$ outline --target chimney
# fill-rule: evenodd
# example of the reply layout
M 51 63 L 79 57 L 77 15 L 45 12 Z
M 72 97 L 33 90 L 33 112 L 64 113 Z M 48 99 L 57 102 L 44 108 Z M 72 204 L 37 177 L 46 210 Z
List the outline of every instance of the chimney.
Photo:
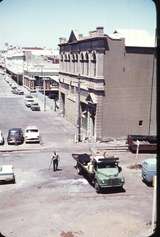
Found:
M 96 28 L 96 30 L 97 34 L 102 36 L 103 34 L 104 36 L 104 30 L 103 32 L 104 28 L 100 26 Z
M 96 31 L 89 31 L 89 36 L 92 37 L 96 36 Z
M 59 43 L 61 44 L 66 43 L 66 38 L 62 37 L 60 38 L 59 39 Z
M 83 34 L 78 34 L 78 39 L 80 39 L 78 40 L 83 39 Z

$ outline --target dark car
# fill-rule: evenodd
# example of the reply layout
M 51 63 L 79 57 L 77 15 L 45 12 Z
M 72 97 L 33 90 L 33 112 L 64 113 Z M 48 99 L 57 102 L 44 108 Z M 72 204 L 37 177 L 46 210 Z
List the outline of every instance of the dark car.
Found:
M 8 144 L 17 144 L 15 145 L 19 144 L 22 144 L 24 142 L 24 138 L 22 129 L 20 128 L 13 128 L 8 131 L 8 135 L 7 140 Z
M 4 145 L 5 142 L 4 137 L 1 130 L 0 131 L 0 145 Z
M 33 102 L 33 104 L 32 102 L 30 107 L 32 111 L 40 111 L 40 107 L 38 103 L 37 102 Z
M 24 95 L 24 93 L 21 89 L 17 88 L 11 90 L 13 94 L 22 95 Z

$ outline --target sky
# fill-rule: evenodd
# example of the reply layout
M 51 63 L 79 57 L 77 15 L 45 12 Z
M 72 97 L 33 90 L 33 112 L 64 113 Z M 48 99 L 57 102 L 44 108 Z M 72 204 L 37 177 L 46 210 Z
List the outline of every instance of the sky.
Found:
M 153 36 L 155 34 L 156 22 L 156 12 L 154 2 L 150 0 L 75 0 L 3 0 L 0 4 L 0 49 L 4 49 L 4 44 L 7 43 L 14 46 L 37 47 L 45 47 L 54 49 L 58 49 L 59 38 L 64 37 L 68 39 L 72 29 L 75 33 L 75 35 L 82 34 L 87 37 L 89 31 L 95 30 L 97 26 L 103 26 L 105 34 L 112 34 L 115 29 L 140 29 L 145 30 Z

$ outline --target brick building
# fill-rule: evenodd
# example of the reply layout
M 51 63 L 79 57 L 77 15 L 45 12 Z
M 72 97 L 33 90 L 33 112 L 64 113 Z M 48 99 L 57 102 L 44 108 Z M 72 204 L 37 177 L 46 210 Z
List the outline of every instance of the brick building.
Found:
M 103 33 L 103 27 L 97 27 L 95 31 L 91 31 L 87 37 L 80 35 L 77 38 L 72 30 L 68 41 L 64 38 L 60 38 L 60 77 L 59 92 L 60 108 L 65 118 L 76 126 L 79 113 L 79 104 L 80 108 L 81 132 L 85 138 L 99 140 L 105 140 L 109 137 L 125 137 L 129 134 L 155 134 L 156 128 L 156 85 L 154 48 L 154 43 L 147 42 L 147 37 L 144 41 L 141 36 L 142 43 L 130 42 L 116 31 L 111 37 Z M 78 94 L 80 94 L 80 104 L 78 101 Z M 78 81 L 80 81 L 80 91 L 78 87 Z

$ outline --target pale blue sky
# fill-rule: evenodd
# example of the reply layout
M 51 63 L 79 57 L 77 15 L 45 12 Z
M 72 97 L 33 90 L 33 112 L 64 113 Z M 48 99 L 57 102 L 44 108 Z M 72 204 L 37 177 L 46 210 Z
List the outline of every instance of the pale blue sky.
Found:
M 147 31 L 152 35 L 154 35 L 156 24 L 156 13 L 154 4 L 152 0 L 78 0 L 3 0 L 0 4 L 0 49 L 4 48 L 4 43 L 7 42 L 12 45 L 27 46 L 34 46 L 56 48 L 59 42 L 59 37 L 64 37 L 68 38 L 72 29 L 78 34 L 81 33 L 87 36 L 89 31 L 95 30 L 97 26 L 103 26 L 105 34 L 110 34 L 116 29 L 120 28 L 135 29 L 142 29 Z

